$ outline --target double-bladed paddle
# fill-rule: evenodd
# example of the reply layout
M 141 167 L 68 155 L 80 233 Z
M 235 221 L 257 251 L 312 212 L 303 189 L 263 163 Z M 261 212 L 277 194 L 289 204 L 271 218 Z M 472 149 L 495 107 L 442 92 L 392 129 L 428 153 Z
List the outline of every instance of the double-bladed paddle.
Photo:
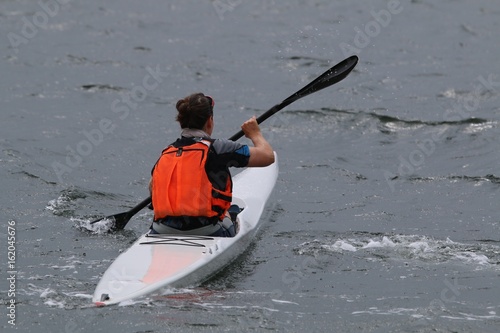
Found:
M 256 119 L 258 124 L 262 123 L 264 121 L 287 106 L 299 99 L 339 82 L 349 75 L 356 65 L 358 61 L 358 57 L 353 55 L 334 66 L 322 74 L 310 83 L 281 102 L 281 103 L 274 106 Z M 151 197 L 148 197 L 129 211 L 101 218 L 91 222 L 93 224 L 105 220 L 110 220 L 114 222 L 110 230 L 122 230 L 133 216 L 151 203 Z M 241 130 L 229 138 L 229 140 L 235 141 L 244 136 L 243 130 Z

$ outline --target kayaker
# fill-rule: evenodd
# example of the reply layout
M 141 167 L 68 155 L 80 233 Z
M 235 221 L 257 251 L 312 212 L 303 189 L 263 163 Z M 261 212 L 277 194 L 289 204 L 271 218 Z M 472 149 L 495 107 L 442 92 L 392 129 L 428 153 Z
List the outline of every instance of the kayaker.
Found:
M 229 167 L 263 167 L 274 163 L 274 154 L 271 146 L 262 134 L 254 116 L 240 126 L 246 137 L 252 141 L 253 147 L 225 139 L 211 139 L 214 126 L 213 112 L 215 99 L 202 93 L 195 93 L 177 101 L 176 108 L 178 112 L 176 119 L 181 125 L 181 137 L 164 149 L 160 157 L 153 168 L 149 187 L 151 192 L 154 217 L 150 233 L 175 234 L 187 234 L 222 237 L 234 237 L 236 229 L 228 214 L 228 210 L 231 204 L 232 182 Z

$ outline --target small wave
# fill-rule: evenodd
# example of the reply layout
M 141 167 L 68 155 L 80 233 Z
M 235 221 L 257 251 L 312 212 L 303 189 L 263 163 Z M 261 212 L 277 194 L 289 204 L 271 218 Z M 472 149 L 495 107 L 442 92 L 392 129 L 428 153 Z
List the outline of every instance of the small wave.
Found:
M 480 86 L 477 86 L 475 90 L 472 91 L 468 90 L 457 90 L 453 88 L 448 89 L 438 94 L 437 97 L 444 98 L 452 99 L 464 102 L 465 103 L 479 99 L 486 99 L 490 98 L 497 93 L 493 90 L 483 86 L 479 90 Z
M 335 168 L 328 164 L 304 164 L 297 167 L 299 169 L 312 169 L 316 168 L 321 169 L 332 170 L 332 172 L 338 173 L 347 178 L 350 178 L 358 181 L 359 180 L 367 180 L 367 177 L 359 173 L 354 172 L 343 168 Z
M 342 251 L 346 251 L 355 252 L 357 251 L 356 247 L 347 242 L 342 240 L 338 240 L 332 245 L 324 245 L 323 248 L 334 251 L 338 251 L 338 250 Z
M 69 216 L 73 214 L 75 209 L 75 203 L 80 199 L 84 199 L 88 196 L 86 193 L 76 188 L 71 187 L 62 191 L 58 198 L 49 201 L 45 209 L 51 211 L 54 215 L 63 216 Z
M 74 265 L 62 265 L 64 266 L 56 265 L 52 265 L 51 268 L 61 271 L 71 270 L 75 270 L 76 268 L 76 266 Z
M 390 123 L 399 123 L 408 126 L 423 125 L 430 126 L 451 125 L 474 124 L 481 124 L 490 122 L 487 119 L 472 117 L 454 121 L 429 121 L 418 119 L 411 120 L 409 119 L 404 119 L 389 115 L 380 114 L 376 112 L 367 112 L 352 110 L 343 110 L 328 108 L 321 108 L 321 112 L 324 114 L 333 113 L 343 114 L 358 115 L 365 115 L 379 120 L 380 122 L 385 124 Z
M 295 302 L 289 301 L 284 300 L 272 299 L 273 302 L 280 304 L 287 304 L 296 305 L 300 305 L 300 304 Z
M 410 315 L 416 317 L 420 316 L 419 315 L 420 309 L 418 308 L 402 308 L 384 309 L 380 309 L 376 307 L 372 307 L 367 310 L 359 311 L 355 311 L 351 313 L 354 315 L 360 315 L 364 314 L 375 315 L 375 314 L 382 315 Z
M 50 288 L 46 288 L 40 293 L 40 297 L 43 301 L 43 305 L 44 304 L 50 307 L 62 308 L 66 308 L 67 307 L 67 303 L 65 297 L 57 292 L 56 290 Z
M 500 319 L 500 316 L 497 315 L 495 311 L 491 311 L 486 315 L 481 315 L 465 313 L 462 312 L 455 316 L 447 315 L 442 316 L 442 318 L 457 320 L 478 321 L 489 320 L 493 319 L 496 320 Z
M 66 303 L 63 301 L 59 301 L 52 299 L 48 298 L 45 302 L 44 300 L 44 304 L 48 305 L 50 307 L 65 308 Z
M 59 62 L 68 62 L 75 65 L 109 65 L 117 67 L 120 66 L 126 65 L 126 63 L 122 61 L 114 60 L 93 60 L 88 58 L 84 56 L 81 56 L 68 54 L 65 59 L 59 60 Z
M 82 89 L 89 92 L 119 92 L 124 90 L 126 89 L 118 86 L 114 86 L 109 84 L 87 84 L 81 86 Z
M 436 240 L 425 236 L 413 235 L 394 235 L 390 236 L 385 235 L 373 237 L 353 237 L 339 239 L 328 242 L 316 239 L 312 241 L 302 243 L 294 251 L 300 255 L 316 255 L 330 252 L 341 253 L 357 252 L 366 254 L 371 261 L 374 254 L 378 261 L 390 259 L 397 260 L 417 260 L 429 263 L 458 262 L 464 264 L 472 264 L 477 269 L 493 268 L 500 271 L 498 264 L 500 260 L 500 246 L 480 243 L 472 244 L 468 244 L 455 242 L 449 239 L 443 240 Z
M 442 97 L 447 98 L 454 99 L 466 94 L 465 92 L 458 91 L 452 88 L 451 89 L 447 89 L 447 90 L 438 94 L 438 97 Z
M 47 305 L 50 307 L 65 308 L 66 302 L 60 294 L 54 289 L 50 287 L 41 287 L 31 283 L 27 283 L 26 289 L 20 290 L 27 295 L 34 296 L 38 295 L 43 302 L 43 304 Z
M 140 51 L 145 51 L 149 52 L 153 50 L 152 49 L 148 47 L 141 46 L 137 46 L 132 49 Z
M 141 305 L 150 306 L 153 304 L 157 304 L 157 302 L 163 303 L 167 300 L 171 300 L 181 302 L 188 302 L 191 304 L 203 304 L 203 300 L 208 298 L 214 294 L 214 292 L 206 289 L 197 288 L 193 289 L 185 288 L 176 288 L 166 287 L 159 290 L 158 292 L 144 296 L 139 297 L 121 302 L 117 305 L 122 306 L 126 306 Z
M 15 172 L 11 173 L 14 174 L 20 175 L 23 177 L 39 180 L 45 183 L 46 184 L 52 185 L 56 185 L 58 183 L 54 182 L 48 181 L 42 178 L 27 171 L 23 170 Z
M 417 125 L 434 126 L 453 125 L 476 124 L 483 124 L 490 122 L 486 119 L 472 117 L 454 121 L 435 121 L 413 120 L 405 120 L 397 118 L 386 116 L 380 116 L 379 118 L 381 122 L 386 123 L 400 123 L 412 126 Z
M 92 297 L 92 295 L 82 291 L 67 291 L 59 290 L 64 287 L 60 285 L 55 286 L 51 284 L 47 286 L 40 286 L 32 283 L 28 283 L 25 289 L 20 290 L 24 294 L 32 296 L 31 298 L 36 302 L 37 298 L 45 305 L 56 308 L 60 308 L 71 309 L 84 307 Z
M 490 175 L 482 176 L 452 176 L 448 177 L 449 179 L 454 180 L 463 180 L 478 183 L 489 182 L 493 183 L 500 184 L 500 177 L 494 176 L 496 175 L 488 174 Z
M 118 302 L 118 306 L 123 307 L 136 305 L 151 306 L 152 300 L 149 298 L 140 297 L 129 300 L 126 300 L 119 303 Z
M 479 312 L 484 312 L 484 314 L 474 314 L 462 312 L 454 312 L 453 314 L 440 305 L 443 303 L 437 302 L 433 302 L 427 307 L 404 308 L 400 307 L 392 308 L 387 308 L 371 307 L 365 310 L 352 311 L 352 315 L 358 316 L 363 315 L 381 315 L 386 317 L 392 315 L 404 315 L 419 319 L 424 319 L 431 320 L 437 317 L 454 320 L 478 321 L 497 320 L 500 318 L 496 311 L 489 310 L 488 308 L 479 310 Z
M 122 198 L 114 194 L 106 193 L 95 191 L 87 190 L 72 186 L 61 191 L 58 197 L 49 201 L 46 206 L 45 209 L 51 212 L 55 215 L 65 217 L 72 219 L 78 216 L 77 211 L 83 208 L 87 211 L 90 201 L 102 201 L 102 199 L 107 199 Z M 90 222 L 83 219 L 79 220 L 75 219 L 79 226 L 85 227 L 86 223 L 90 224 Z M 92 231 L 99 229 L 99 225 L 93 226 L 86 228 Z M 98 218 L 93 216 L 85 216 L 88 218 Z
M 385 236 L 384 236 L 381 241 L 377 241 L 370 239 L 370 241 L 363 247 L 364 249 L 371 248 L 375 248 L 392 247 L 396 247 L 396 245 L 392 240 Z
M 459 175 L 455 175 L 436 177 L 409 177 L 408 180 L 415 183 L 424 182 L 429 182 L 447 180 L 453 182 L 464 181 L 474 183 L 478 185 L 482 185 L 484 183 L 500 184 L 500 177 L 490 174 L 484 176 L 475 176 Z
M 327 67 L 331 66 L 330 61 L 328 60 L 313 57 L 307 56 L 291 56 L 284 60 L 288 60 L 288 62 L 286 62 L 287 66 L 292 68 L 305 67 L 317 66 L 322 67 Z
M 79 291 L 77 292 L 71 292 L 63 293 L 66 295 L 71 297 L 87 299 L 92 299 L 93 295 L 83 293 Z

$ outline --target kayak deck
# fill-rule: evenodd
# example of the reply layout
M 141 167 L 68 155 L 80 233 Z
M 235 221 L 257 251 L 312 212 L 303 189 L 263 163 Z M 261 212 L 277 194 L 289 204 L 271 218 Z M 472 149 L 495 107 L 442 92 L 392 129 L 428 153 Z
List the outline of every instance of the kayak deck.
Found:
M 174 281 L 180 282 L 184 280 L 182 275 L 192 274 L 199 267 L 206 257 L 217 253 L 216 238 L 210 237 L 196 236 L 145 234 L 126 253 L 122 254 L 124 260 L 134 264 L 124 265 L 122 260 L 116 261 L 117 265 L 112 264 L 106 273 L 111 272 L 111 277 L 107 278 L 108 291 L 100 291 L 99 301 L 95 299 L 100 288 L 96 289 L 94 300 L 98 306 L 113 304 L 131 298 L 137 297 L 161 288 L 169 280 L 174 288 Z M 191 279 L 197 279 L 198 275 L 192 275 Z
M 145 237 L 147 239 L 139 243 L 141 245 L 161 245 L 159 244 L 166 245 L 191 246 L 196 247 L 202 247 L 207 248 L 207 240 L 214 240 L 214 237 L 202 236 L 197 236 L 185 235 L 181 236 L 165 234 L 146 234 Z

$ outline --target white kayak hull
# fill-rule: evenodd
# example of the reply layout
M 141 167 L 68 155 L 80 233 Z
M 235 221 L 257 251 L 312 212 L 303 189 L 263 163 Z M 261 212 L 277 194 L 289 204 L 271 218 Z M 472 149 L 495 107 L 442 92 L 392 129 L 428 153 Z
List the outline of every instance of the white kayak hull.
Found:
M 230 238 L 186 235 L 144 234 L 127 250 L 118 257 L 105 272 L 95 290 L 93 297 L 94 305 L 101 306 L 115 304 L 152 293 L 162 288 L 176 288 L 194 286 L 206 280 L 229 264 L 246 250 L 257 232 L 260 222 L 260 218 L 266 203 L 275 185 L 278 173 L 278 160 L 275 153 L 275 163 L 267 167 L 261 168 L 247 168 L 233 178 L 233 203 L 244 209 L 238 215 L 239 230 L 235 237 Z

